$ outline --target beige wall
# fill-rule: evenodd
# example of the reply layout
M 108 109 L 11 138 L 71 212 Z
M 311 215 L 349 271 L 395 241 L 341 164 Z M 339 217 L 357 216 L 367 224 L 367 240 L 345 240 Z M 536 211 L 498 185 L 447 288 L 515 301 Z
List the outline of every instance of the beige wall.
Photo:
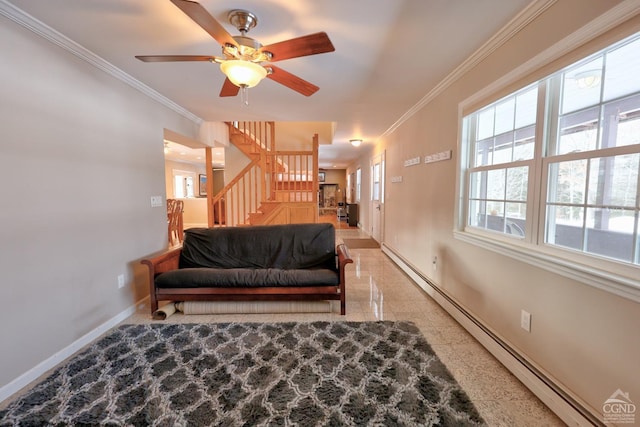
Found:
M 396 130 L 377 143 L 374 153 L 386 152 L 385 244 L 406 259 L 474 315 L 585 404 L 596 414 L 602 413 L 602 403 L 618 389 L 628 392 L 637 405 L 640 400 L 640 340 L 638 334 L 640 307 L 637 303 L 519 261 L 455 239 L 453 235 L 456 199 L 456 165 L 458 161 L 458 106 L 463 101 L 592 20 L 618 3 L 598 0 L 560 0 L 505 44 L 447 88 Z M 350 166 L 348 172 L 362 166 L 364 183 L 360 217 L 368 229 L 368 163 L 372 153 L 366 153 L 358 163 Z M 403 163 L 407 158 L 435 153 L 452 149 L 454 159 L 404 168 Z M 520 328 L 520 313 L 523 308 L 532 314 L 532 328 L 530 334 Z M 391 176 L 403 176 L 402 183 L 390 183 Z M 434 255 L 440 260 L 436 271 L 430 263 Z
M 325 169 L 320 171 L 325 173 L 325 179 L 324 184 L 337 184 L 343 192 L 346 188 L 346 170 L 342 169 Z
M 333 139 L 333 127 L 331 122 L 276 122 L 275 126 L 276 140 L 276 150 L 310 150 L 312 143 L 314 134 L 318 134 L 319 144 L 331 144 Z
M 165 196 L 165 177 L 163 147 L 163 128 L 193 137 L 198 133 L 196 124 L 122 82 L 0 15 L 0 118 L 0 179 L 3 183 L 0 236 L 0 264 L 3 307 L 0 311 L 0 388 L 6 385 L 133 305 L 149 293 L 138 259 L 167 247 L 166 208 L 151 208 L 150 196 Z M 121 274 L 125 275 L 126 286 L 119 290 L 117 278 Z

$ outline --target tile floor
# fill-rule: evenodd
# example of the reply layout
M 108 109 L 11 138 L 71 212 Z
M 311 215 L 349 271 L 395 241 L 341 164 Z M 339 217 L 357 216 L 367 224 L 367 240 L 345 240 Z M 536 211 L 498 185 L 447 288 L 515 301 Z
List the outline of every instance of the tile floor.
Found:
M 410 320 L 418 326 L 434 350 L 469 396 L 489 426 L 527 427 L 550 426 L 565 426 L 563 422 L 558 418 L 479 344 L 436 303 L 409 279 L 399 268 L 378 249 L 350 249 L 354 264 L 347 266 L 347 316 L 341 316 L 337 313 L 260 314 L 208 315 L 185 315 L 177 313 L 169 317 L 165 322 L 210 322 L 251 321 L 259 322 L 332 320 L 341 321 Z M 336 233 L 337 239 L 369 237 L 358 229 L 337 227 Z M 152 322 L 148 307 L 142 307 L 139 311 L 123 323 Z

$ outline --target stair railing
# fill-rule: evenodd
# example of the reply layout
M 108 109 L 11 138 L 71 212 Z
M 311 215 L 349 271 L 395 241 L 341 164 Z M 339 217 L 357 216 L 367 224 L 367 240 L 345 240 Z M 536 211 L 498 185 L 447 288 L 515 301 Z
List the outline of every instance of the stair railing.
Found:
M 236 121 L 228 123 L 234 128 L 246 136 L 244 137 L 252 142 L 251 152 L 258 155 L 262 149 L 268 152 L 275 152 L 275 122 L 271 121 L 260 122 L 250 121 Z
M 251 220 L 251 214 L 264 211 L 264 203 L 283 202 L 313 203 L 317 207 L 318 201 L 318 134 L 313 136 L 313 147 L 311 151 L 272 151 L 264 149 L 258 149 L 255 156 L 250 156 L 251 162 L 212 199 L 214 226 L 234 226 L 248 224 Z M 268 122 L 261 126 L 258 122 L 234 122 L 228 124 L 246 136 L 250 134 L 252 138 L 268 135 L 252 145 L 258 146 L 273 140 L 273 126 Z M 267 144 L 272 148 L 276 145 L 272 142 Z
M 255 158 L 213 198 L 212 203 L 214 214 L 214 226 L 220 226 L 224 227 L 242 225 L 246 224 L 249 214 L 257 211 L 262 199 L 261 181 L 264 181 L 259 158 Z M 216 213 L 219 221 L 215 221 Z
M 286 202 L 317 202 L 317 178 L 318 180 L 317 168 L 314 168 L 314 153 L 310 151 L 278 151 L 280 152 L 266 154 L 267 174 L 265 181 L 269 187 L 265 189 L 269 201 Z

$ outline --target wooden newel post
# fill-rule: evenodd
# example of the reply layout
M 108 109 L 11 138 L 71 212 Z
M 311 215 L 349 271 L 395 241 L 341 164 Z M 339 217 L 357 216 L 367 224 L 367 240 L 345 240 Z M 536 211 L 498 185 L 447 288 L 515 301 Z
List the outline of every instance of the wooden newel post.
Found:
M 213 166 L 212 147 L 205 147 L 205 160 L 206 176 L 207 210 L 207 217 L 208 227 L 214 227 L 214 215 L 213 196 L 214 198 L 213 189 Z

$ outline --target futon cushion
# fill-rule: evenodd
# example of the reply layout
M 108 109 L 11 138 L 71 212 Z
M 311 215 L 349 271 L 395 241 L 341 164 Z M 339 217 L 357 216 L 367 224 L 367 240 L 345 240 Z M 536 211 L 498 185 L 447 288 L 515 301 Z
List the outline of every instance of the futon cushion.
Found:
M 156 288 L 189 288 L 212 287 L 249 287 L 253 288 L 262 287 L 321 286 L 339 285 L 338 273 L 329 269 L 295 269 L 291 270 L 277 269 L 259 269 L 237 268 L 227 269 L 205 268 L 186 268 L 166 272 L 157 276 L 155 282 Z
M 186 230 L 179 262 L 179 269 L 204 267 L 226 269 L 242 268 L 257 269 L 283 269 L 287 270 L 308 269 L 327 269 L 336 271 L 335 242 L 335 231 L 332 224 L 299 224 L 205 228 L 193 228 Z

